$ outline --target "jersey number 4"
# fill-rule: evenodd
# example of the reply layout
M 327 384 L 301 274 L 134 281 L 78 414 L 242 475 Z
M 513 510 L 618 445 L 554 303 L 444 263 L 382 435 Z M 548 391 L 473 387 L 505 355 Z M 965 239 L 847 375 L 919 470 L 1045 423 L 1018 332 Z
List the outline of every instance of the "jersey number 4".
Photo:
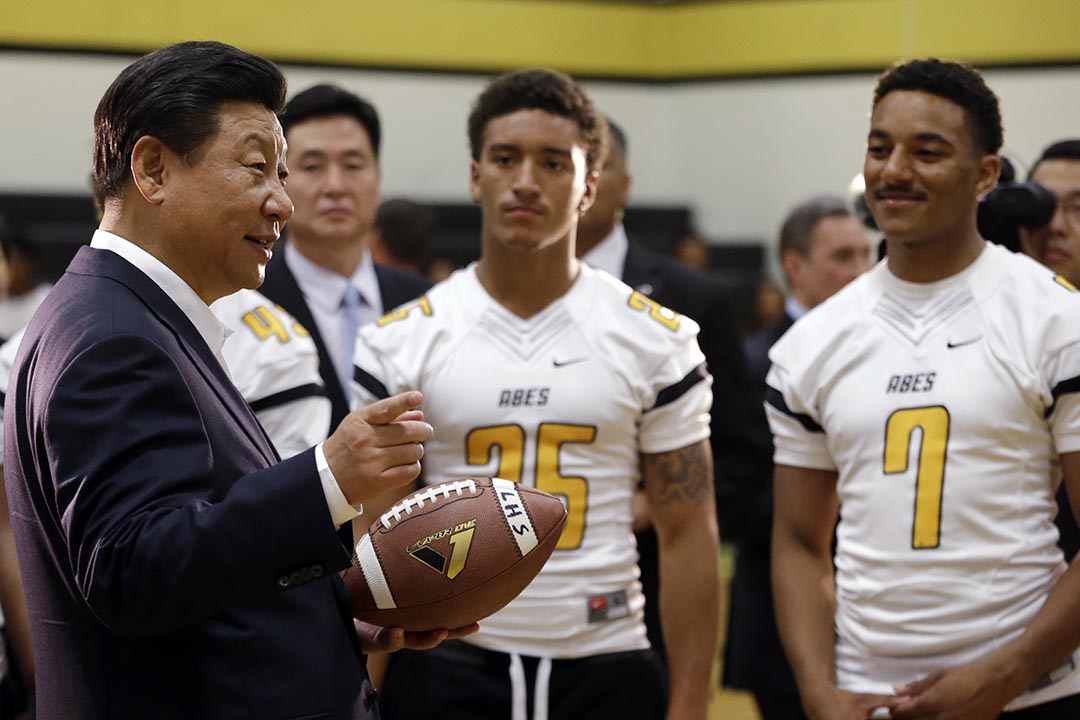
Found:
M 556 423 L 540 423 L 537 435 L 537 446 L 535 488 L 566 499 L 568 518 L 555 549 L 573 549 L 579 547 L 583 539 L 588 501 L 588 481 L 582 477 L 561 475 L 559 457 L 562 446 L 567 443 L 591 443 L 595 441 L 597 427 Z M 466 437 L 467 464 L 486 465 L 490 462 L 493 449 L 498 448 L 500 457 L 497 477 L 521 483 L 524 465 L 525 431 L 520 425 L 500 425 L 472 429 Z
M 911 445 L 915 440 L 915 431 L 919 429 L 921 437 L 918 453 L 912 537 L 912 547 L 916 549 L 930 549 L 939 547 L 945 464 L 950 422 L 949 412 L 942 405 L 899 409 L 891 414 L 886 424 L 884 454 L 884 470 L 886 474 L 907 473 Z

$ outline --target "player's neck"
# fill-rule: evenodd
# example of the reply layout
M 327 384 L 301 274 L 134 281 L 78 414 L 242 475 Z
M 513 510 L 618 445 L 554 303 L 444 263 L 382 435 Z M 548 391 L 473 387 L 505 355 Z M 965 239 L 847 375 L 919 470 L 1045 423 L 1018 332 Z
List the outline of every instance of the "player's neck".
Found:
M 956 275 L 972 264 L 977 258 L 985 245 L 985 240 L 973 230 L 960 241 L 949 242 L 945 239 L 910 242 L 887 240 L 887 259 L 889 270 L 897 277 L 908 282 L 927 283 L 939 281 Z
M 500 248 L 490 252 L 486 250 L 476 266 L 478 280 L 493 299 L 512 313 L 526 320 L 539 313 L 568 291 L 579 274 L 580 262 L 571 254 L 551 252 L 554 248 L 532 253 L 521 253 Z

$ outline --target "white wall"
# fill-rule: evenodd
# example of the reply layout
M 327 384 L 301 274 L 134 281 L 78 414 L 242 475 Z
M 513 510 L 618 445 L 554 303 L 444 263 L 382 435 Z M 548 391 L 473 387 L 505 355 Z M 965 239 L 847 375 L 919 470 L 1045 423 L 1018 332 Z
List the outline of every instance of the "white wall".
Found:
M 674 85 L 590 82 L 586 85 L 598 107 L 621 122 L 629 135 L 634 200 L 640 204 L 686 204 L 694 210 L 699 229 L 714 242 L 772 241 L 785 210 L 803 198 L 821 192 L 843 193 L 860 168 L 873 78 L 872 74 L 703 82 Z M 124 57 L 0 51 L 0 192 L 87 193 L 93 110 L 104 89 L 131 59 Z M 366 96 L 379 108 L 384 124 L 384 196 L 403 195 L 430 201 L 467 202 L 468 151 L 464 123 L 471 103 L 486 81 L 477 76 L 285 67 L 292 88 L 299 89 L 315 82 L 335 82 Z M 1052 140 L 1080 136 L 1080 67 L 1030 70 L 988 70 L 987 78 L 1001 98 L 1006 121 L 1006 151 L 1024 167 Z

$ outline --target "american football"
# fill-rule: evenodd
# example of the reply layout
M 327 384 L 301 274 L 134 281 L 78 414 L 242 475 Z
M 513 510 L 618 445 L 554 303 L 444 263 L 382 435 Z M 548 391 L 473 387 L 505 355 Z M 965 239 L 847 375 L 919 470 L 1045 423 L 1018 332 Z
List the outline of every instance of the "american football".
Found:
M 351 566 L 343 573 L 354 618 L 382 626 L 397 626 L 416 631 L 465 626 L 495 613 L 519 594 L 541 569 L 555 548 L 567 516 L 563 501 L 545 492 L 498 478 L 456 480 L 424 488 L 404 498 L 379 518 L 357 545 Z

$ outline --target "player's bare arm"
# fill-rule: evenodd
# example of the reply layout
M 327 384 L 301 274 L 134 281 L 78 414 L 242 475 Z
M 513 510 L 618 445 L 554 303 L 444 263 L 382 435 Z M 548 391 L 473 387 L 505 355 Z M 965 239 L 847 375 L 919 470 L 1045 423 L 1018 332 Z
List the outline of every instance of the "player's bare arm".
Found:
M 706 440 L 690 446 L 664 453 L 642 455 L 642 475 L 653 521 L 659 538 L 661 617 L 668 649 L 671 696 L 667 718 L 705 718 L 707 714 L 711 669 L 716 650 L 717 623 L 719 614 L 718 534 L 713 496 L 711 450 Z
M 836 488 L 837 472 L 778 465 L 775 471 L 775 500 L 772 551 L 772 578 L 778 627 L 784 649 L 794 672 L 807 715 L 814 720 L 867 717 L 874 708 L 886 704 L 887 697 L 852 693 L 839 690 L 836 685 L 834 649 L 834 628 L 835 601 L 831 541 L 839 510 Z
M 893 708 L 892 717 L 901 720 L 921 718 L 959 718 L 979 720 L 996 718 L 1009 701 L 1027 691 L 1041 677 L 1065 661 L 1080 644 L 1080 554 L 1052 589 L 1044 605 L 1023 634 L 1015 640 L 982 660 L 933 674 L 900 690 L 910 698 Z M 1059 458 L 1069 498 L 1080 496 L 1080 452 L 1062 454 Z

